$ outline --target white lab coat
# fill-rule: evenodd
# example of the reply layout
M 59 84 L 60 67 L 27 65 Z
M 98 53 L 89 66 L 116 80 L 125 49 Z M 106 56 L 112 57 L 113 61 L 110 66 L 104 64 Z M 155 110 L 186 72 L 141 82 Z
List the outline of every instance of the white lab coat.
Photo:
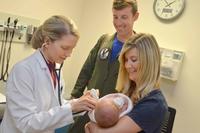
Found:
M 52 79 L 48 67 L 41 54 L 38 50 L 34 51 L 36 52 L 24 60 L 16 64 L 13 68 L 9 76 L 6 87 L 6 102 L 7 102 L 5 111 L 2 123 L 0 127 L 0 133 L 53 133 L 55 129 L 69 124 L 74 122 L 72 113 L 71 106 L 67 101 L 62 100 L 62 106 L 59 105 L 58 98 L 57 89 L 58 88 L 54 89 Z

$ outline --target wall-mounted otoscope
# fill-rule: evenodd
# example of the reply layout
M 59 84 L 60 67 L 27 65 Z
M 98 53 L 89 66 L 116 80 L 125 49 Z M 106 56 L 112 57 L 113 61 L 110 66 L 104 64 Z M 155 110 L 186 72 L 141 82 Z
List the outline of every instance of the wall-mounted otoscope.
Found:
M 11 19 L 10 16 L 7 20 L 7 27 L 4 27 L 4 29 L 2 35 L 2 43 L 0 55 L 0 80 L 6 81 L 8 76 L 8 71 L 10 59 L 11 53 L 11 49 L 13 38 L 15 34 L 16 27 L 17 25 L 18 19 L 15 19 L 13 23 L 14 23 L 14 25 L 12 28 L 10 23 Z M 7 45 L 8 41 L 9 39 L 9 45 Z

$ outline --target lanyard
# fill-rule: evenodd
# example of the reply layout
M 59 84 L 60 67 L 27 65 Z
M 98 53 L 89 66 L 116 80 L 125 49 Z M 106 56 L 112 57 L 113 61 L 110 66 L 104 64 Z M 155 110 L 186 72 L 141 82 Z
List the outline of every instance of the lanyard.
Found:
M 60 67 L 56 69 L 55 67 L 53 70 L 55 72 L 57 80 L 58 86 L 58 95 L 59 105 L 61 106 L 62 105 L 61 98 L 61 94 L 63 87 L 62 85 L 61 87 L 60 80 L 61 75 L 61 71 L 63 64 L 62 62 L 60 66 Z M 48 63 L 44 56 L 42 52 L 40 51 L 41 54 L 47 66 L 48 66 Z

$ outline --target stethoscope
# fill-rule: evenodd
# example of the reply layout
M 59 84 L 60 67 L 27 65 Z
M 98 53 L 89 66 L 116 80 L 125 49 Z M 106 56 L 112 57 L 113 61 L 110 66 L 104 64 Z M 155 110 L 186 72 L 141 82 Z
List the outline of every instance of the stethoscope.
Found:
M 61 106 L 62 105 L 61 98 L 61 93 L 63 89 L 63 85 L 62 87 L 60 83 L 61 74 L 61 70 L 63 66 L 64 63 L 61 63 L 59 68 L 55 68 L 53 69 L 55 74 L 56 74 L 57 81 L 58 83 L 57 82 L 58 88 L 58 97 L 59 105 Z M 41 50 L 39 50 L 47 66 L 48 66 L 48 63 L 43 54 Z

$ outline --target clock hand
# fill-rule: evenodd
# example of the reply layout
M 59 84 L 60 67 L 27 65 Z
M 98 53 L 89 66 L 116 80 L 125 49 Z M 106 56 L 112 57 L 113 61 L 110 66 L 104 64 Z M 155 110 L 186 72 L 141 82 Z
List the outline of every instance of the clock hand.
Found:
M 177 1 L 175 0 L 171 2 L 166 5 L 165 7 L 168 7 L 175 2 Z
M 168 5 L 168 4 L 167 0 L 164 0 L 167 5 Z

